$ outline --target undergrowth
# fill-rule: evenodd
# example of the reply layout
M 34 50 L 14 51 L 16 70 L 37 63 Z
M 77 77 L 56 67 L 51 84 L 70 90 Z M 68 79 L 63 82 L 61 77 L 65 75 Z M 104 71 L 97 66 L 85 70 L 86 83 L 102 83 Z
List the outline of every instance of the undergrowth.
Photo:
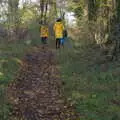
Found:
M 25 40 L 16 41 L 12 42 L 8 42 L 5 40 L 0 42 L 0 120 L 9 120 L 9 114 L 12 108 L 12 107 L 9 103 L 7 99 L 7 91 L 6 93 L 7 87 L 12 80 L 14 80 L 17 72 L 21 63 L 21 60 L 26 53 L 27 51 L 31 49 L 31 47 L 42 44 L 40 42 L 40 40 L 38 36 L 36 40 L 34 36 L 34 40 L 33 38 Z M 32 34 L 34 34 L 34 32 L 32 32 L 32 30 L 35 31 L 32 28 L 31 30 Z
M 71 48 L 65 46 L 65 48 L 59 51 L 58 52 L 58 58 L 60 66 L 61 74 L 62 79 L 64 84 L 63 89 L 64 87 L 64 94 L 67 99 L 76 107 L 76 111 L 80 113 L 81 119 L 79 120 L 120 120 L 120 101 L 119 103 L 120 97 L 120 62 L 118 61 L 114 61 L 110 62 L 104 60 L 104 55 L 102 55 L 100 50 L 97 46 L 89 45 L 85 46 L 79 45 L 81 43 L 79 42 L 76 47 L 75 40 L 73 43 L 73 47 Z

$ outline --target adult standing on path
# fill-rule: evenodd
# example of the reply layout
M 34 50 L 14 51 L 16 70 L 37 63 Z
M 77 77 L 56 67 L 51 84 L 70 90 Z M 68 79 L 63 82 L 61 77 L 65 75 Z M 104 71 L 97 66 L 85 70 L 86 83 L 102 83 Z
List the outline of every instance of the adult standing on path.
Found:
M 57 20 L 54 26 L 54 30 L 56 39 L 56 49 L 60 48 L 61 42 L 61 41 L 63 38 L 64 25 L 63 24 L 61 19 L 60 18 L 58 19 Z
M 44 23 L 41 25 L 40 32 L 41 41 L 43 44 L 47 44 L 48 37 L 49 31 L 48 27 L 46 23 Z

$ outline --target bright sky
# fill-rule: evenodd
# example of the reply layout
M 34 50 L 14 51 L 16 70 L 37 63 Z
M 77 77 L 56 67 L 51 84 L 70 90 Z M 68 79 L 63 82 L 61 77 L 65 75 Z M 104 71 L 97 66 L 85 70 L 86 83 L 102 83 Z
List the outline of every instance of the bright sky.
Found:
M 74 17 L 74 13 L 72 12 L 66 14 L 66 19 L 68 23 L 68 25 L 72 26 L 75 25 L 76 25 L 76 18 Z
M 26 0 L 20 0 L 19 3 L 20 8 L 22 5 L 22 1 L 26 2 L 24 1 Z M 39 0 L 30 0 L 33 2 L 37 2 Z
M 33 2 L 37 2 L 39 0 L 30 0 Z M 21 2 L 26 0 L 20 0 L 20 3 L 23 3 Z
M 68 22 L 68 24 L 72 25 L 76 24 L 76 18 L 74 17 L 74 13 L 71 12 L 66 14 L 66 18 Z M 24 0 L 20 0 L 20 7 L 22 7 L 22 1 L 26 1 Z M 38 2 L 40 0 L 30 0 L 33 2 Z M 60 0 L 58 0 L 58 1 L 59 1 Z

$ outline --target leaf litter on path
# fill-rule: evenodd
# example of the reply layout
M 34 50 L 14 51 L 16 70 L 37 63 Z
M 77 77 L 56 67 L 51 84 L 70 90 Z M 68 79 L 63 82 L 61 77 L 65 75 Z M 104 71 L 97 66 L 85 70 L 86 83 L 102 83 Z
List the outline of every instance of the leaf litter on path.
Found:
M 40 46 L 31 50 L 33 52 L 28 53 L 24 58 L 22 62 L 23 63 L 17 76 L 15 81 L 9 85 L 8 90 L 8 97 L 14 109 L 13 110 L 10 117 L 10 120 L 80 120 L 78 115 L 75 112 L 74 108 L 67 103 L 65 101 L 62 94 L 61 90 L 62 84 L 61 85 L 60 75 L 57 67 L 57 63 L 55 58 L 55 54 L 47 47 Z

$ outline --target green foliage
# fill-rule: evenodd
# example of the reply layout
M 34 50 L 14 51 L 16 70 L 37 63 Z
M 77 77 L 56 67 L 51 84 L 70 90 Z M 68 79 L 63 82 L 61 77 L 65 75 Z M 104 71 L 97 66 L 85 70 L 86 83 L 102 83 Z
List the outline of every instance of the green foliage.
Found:
M 37 11 L 37 9 L 36 11 L 34 6 L 29 8 L 29 6 L 24 7 L 26 8 L 20 9 L 20 13 L 21 19 L 20 17 L 21 21 L 22 24 L 27 24 L 38 17 L 36 17 Z
M 3 120 L 9 120 L 9 113 L 11 112 L 12 108 L 12 107 L 9 103 L 7 99 L 7 94 L 6 92 L 8 84 L 15 79 L 16 74 L 22 62 L 21 59 L 26 53 L 29 49 L 35 45 L 39 45 L 40 43 L 39 37 L 38 39 L 33 39 L 33 41 L 31 37 L 32 42 L 30 44 L 26 44 L 27 39 L 26 41 L 20 41 L 8 43 L 6 41 L 2 41 L 0 44 L 0 119 Z M 34 30 L 32 27 L 31 30 Z
M 5 96 L 6 95 L 5 90 L 4 88 L 0 86 L 0 116 L 1 120 L 8 120 L 9 118 L 9 113 L 11 112 L 11 108 L 12 106 L 10 104 L 9 105 Z
M 58 53 L 58 58 L 60 62 L 62 79 L 64 83 L 64 91 L 63 91 L 65 95 L 71 103 L 72 104 L 76 106 L 76 110 L 80 113 L 81 117 L 81 120 L 119 120 L 120 118 L 119 111 L 120 113 L 120 107 L 118 102 L 118 104 L 113 102 L 115 99 L 115 101 L 119 101 L 120 97 L 120 93 L 119 95 L 120 89 L 120 83 L 119 78 L 120 80 L 119 73 L 119 62 L 115 63 L 106 63 L 102 62 L 103 58 L 100 54 L 98 49 L 89 45 L 91 46 L 87 46 L 87 48 L 83 46 L 83 47 L 74 46 L 73 49 L 69 49 L 65 48 L 63 51 Z
M 83 0 L 76 1 L 72 0 L 68 2 L 68 11 L 70 11 L 74 12 L 76 17 L 79 19 L 81 19 L 84 13 L 84 10 L 85 4 Z
M 1 65 L 0 74 L 1 72 L 0 77 L 0 118 L 3 120 L 7 120 L 9 119 L 9 115 L 11 108 L 11 107 L 8 103 L 6 94 L 6 90 L 7 86 L 12 79 L 13 81 L 16 72 L 18 69 L 18 65 L 19 67 L 18 63 L 17 63 L 12 59 L 12 55 L 10 55 L 15 53 L 11 53 L 14 51 L 15 52 L 14 50 L 16 50 L 16 46 L 12 45 L 6 46 L 9 48 L 6 48 L 4 44 L 1 44 L 0 47 L 1 52 L 2 50 L 2 55 L 0 57 L 0 67 Z
M 120 1 L 118 0 L 116 0 L 117 8 L 116 9 L 117 13 L 118 23 L 120 20 Z
M 15 79 L 16 74 L 22 62 L 21 59 L 27 51 L 28 50 L 35 45 L 39 45 L 40 43 L 39 26 L 36 20 L 37 20 L 38 17 L 37 14 L 36 6 L 24 6 L 24 8 L 23 9 L 17 8 L 16 9 L 12 8 L 8 15 L 6 16 L 7 18 L 4 24 L 3 22 L 2 24 L 10 33 L 12 30 L 16 30 L 18 28 L 23 29 L 19 32 L 24 32 L 24 28 L 27 28 L 28 34 L 25 40 L 22 39 L 18 41 L 10 41 L 8 42 L 4 37 L 4 39 L 0 41 L 0 120 L 9 120 L 9 113 L 11 112 L 12 108 L 7 99 L 7 87 L 11 81 Z M 17 19 L 10 19 L 12 18 L 16 18 L 17 16 Z M 12 40 L 14 36 L 12 34 Z M 12 5 L 10 0 L 10 5 Z M 10 8 L 12 7 L 10 6 L 9 6 Z M 14 2 L 13 0 L 12 2 Z M 18 33 L 20 34 L 22 33 Z

